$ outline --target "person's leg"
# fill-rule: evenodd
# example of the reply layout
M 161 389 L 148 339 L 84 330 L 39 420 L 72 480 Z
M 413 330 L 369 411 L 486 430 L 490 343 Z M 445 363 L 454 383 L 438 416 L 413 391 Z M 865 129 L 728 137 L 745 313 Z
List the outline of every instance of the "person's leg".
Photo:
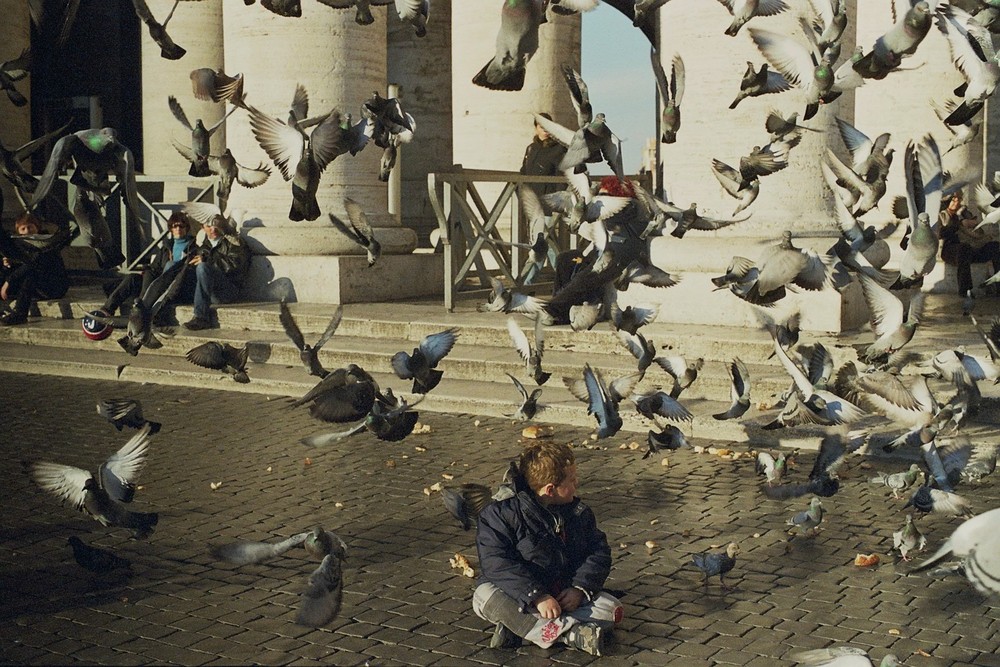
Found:
M 619 600 L 605 592 L 601 592 L 592 602 L 583 605 L 576 610 L 567 614 L 583 623 L 595 623 L 609 628 L 621 622 L 624 614 L 624 609 Z
M 112 316 L 128 299 L 136 297 L 139 293 L 138 288 L 140 277 L 136 274 L 130 274 L 125 276 L 108 296 L 102 307 L 105 312 Z
M 972 259 L 970 249 L 963 244 L 958 247 L 955 258 L 957 272 L 959 295 L 967 295 L 972 288 L 971 267 Z
M 10 281 L 8 289 L 8 305 L 12 308 L 0 320 L 3 325 L 14 325 L 21 324 L 27 321 L 27 316 L 32 301 L 35 297 L 35 283 L 36 277 L 34 271 L 29 271 Z
M 536 613 L 525 613 L 520 610 L 517 602 L 491 583 L 485 583 L 476 588 L 473 600 L 473 610 L 480 618 L 505 627 L 512 633 L 542 648 L 549 648 L 554 644 L 577 623 L 576 619 L 564 615 L 554 619 L 545 619 Z

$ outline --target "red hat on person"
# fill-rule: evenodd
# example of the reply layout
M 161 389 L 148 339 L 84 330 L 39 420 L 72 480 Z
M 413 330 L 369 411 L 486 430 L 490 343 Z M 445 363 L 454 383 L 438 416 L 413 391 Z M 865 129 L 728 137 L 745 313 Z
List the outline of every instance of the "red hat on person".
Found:
M 613 196 L 634 198 L 636 196 L 634 187 L 630 181 L 626 180 L 620 180 L 615 176 L 612 175 L 603 177 L 600 183 L 599 191 L 606 194 Z

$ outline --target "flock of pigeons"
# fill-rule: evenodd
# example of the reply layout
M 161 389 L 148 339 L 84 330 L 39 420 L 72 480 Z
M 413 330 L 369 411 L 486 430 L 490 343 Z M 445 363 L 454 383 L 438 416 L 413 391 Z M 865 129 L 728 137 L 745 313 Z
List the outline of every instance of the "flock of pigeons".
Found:
M 892 206 L 908 227 L 898 268 L 889 270 L 888 230 L 876 230 L 860 221 L 884 196 L 892 157 L 888 132 L 873 140 L 840 118 L 837 127 L 852 157 L 849 165 L 829 151 L 822 170 L 834 194 L 841 237 L 826 255 L 795 246 L 790 232 L 756 261 L 737 256 L 714 285 L 759 308 L 761 323 L 773 337 L 774 355 L 793 380 L 768 428 L 852 425 L 878 413 L 903 433 L 828 431 L 807 481 L 785 482 L 789 454 L 761 452 L 757 460 L 765 495 L 783 500 L 811 496 L 808 508 L 787 521 L 802 534 L 814 534 L 824 517 L 822 500 L 841 490 L 837 470 L 847 456 L 874 447 L 919 446 L 925 466 L 873 478 L 897 495 L 923 480 L 906 503 L 918 513 L 938 512 L 967 518 L 937 552 L 915 569 L 930 569 L 949 557 L 980 592 L 1000 593 L 1000 508 L 976 514 L 954 488 L 979 481 L 996 468 L 996 445 L 972 445 L 960 430 L 983 401 L 978 382 L 1000 382 L 1000 317 L 983 327 L 969 314 L 989 355 L 958 347 L 921 360 L 905 348 L 919 329 L 924 297 L 917 289 L 937 259 L 941 199 L 969 183 L 948 178 L 937 143 L 929 134 L 906 145 L 903 158 L 906 195 Z M 624 181 L 619 142 L 601 113 L 594 114 L 583 78 L 569 67 L 562 70 L 578 116 L 575 130 L 536 115 L 536 121 L 568 149 L 561 165 L 570 188 L 538 199 L 525 189 L 520 197 L 537 236 L 515 289 L 496 279 L 483 311 L 526 314 L 534 320 L 530 338 L 512 318 L 507 328 L 535 389 L 510 375 L 522 400 L 513 417 L 530 421 L 538 411 L 541 388 L 551 375 L 543 370 L 544 328 L 553 323 L 560 293 L 548 300 L 518 292 L 554 256 L 548 233 L 558 218 L 589 241 L 594 265 L 582 270 L 589 291 L 605 295 L 597 302 L 573 300 L 569 308 L 571 327 L 578 332 L 608 317 L 619 341 L 636 357 L 637 369 L 610 381 L 590 365 L 564 383 L 597 419 L 597 438 L 611 438 L 624 425 L 618 409 L 627 399 L 660 429 L 648 433 L 646 455 L 687 445 L 678 426 L 694 418 L 679 398 L 696 379 L 704 361 L 661 355 L 640 330 L 658 316 L 657 308 L 617 305 L 616 293 L 634 282 L 667 289 L 678 280 L 651 262 L 649 244 L 658 235 L 681 239 L 688 230 L 713 230 L 746 220 L 763 177 L 783 169 L 805 130 L 797 116 L 771 112 L 765 122 L 771 141 L 740 160 L 739 169 L 714 160 L 713 173 L 738 206 L 729 219 L 714 219 L 661 200 L 637 186 L 635 198 L 592 191 L 586 165 L 603 161 Z M 1000 79 L 1000 68 L 989 38 L 997 10 L 981 0 L 962 0 L 933 7 L 925 0 L 914 1 L 866 55 L 861 49 L 837 67 L 847 11 L 843 0 L 809 0 L 817 18 L 804 22 L 801 39 L 753 27 L 746 29 L 774 71 L 750 64 L 736 100 L 800 87 L 809 95 L 803 121 L 847 89 L 889 76 L 917 47 L 935 22 L 950 44 L 955 61 L 967 82 L 939 116 L 956 133 L 949 150 L 974 136 L 980 110 Z M 391 170 L 395 147 L 412 137 L 416 121 L 394 100 L 375 95 L 363 105 L 359 123 L 335 109 L 310 119 L 306 90 L 297 87 L 288 119 L 282 122 L 247 103 L 242 77 L 200 68 L 192 72 L 194 94 L 247 111 L 254 136 L 292 188 L 291 220 L 315 219 L 321 215 L 314 196 L 323 170 L 336 157 L 361 150 L 370 140 L 384 150 L 382 178 Z M 442 380 L 439 364 L 456 343 L 457 328 L 426 336 L 412 352 L 399 351 L 390 361 L 397 378 L 412 381 L 412 403 L 379 386 L 371 374 L 354 363 L 328 372 L 317 356 L 340 324 L 340 308 L 315 344 L 309 345 L 286 305 L 281 305 L 281 322 L 317 385 L 292 406 L 309 405 L 310 415 L 325 423 L 354 424 L 347 430 L 304 438 L 308 446 L 323 446 L 368 430 L 383 441 L 400 441 L 412 432 L 419 414 L 412 408 Z M 131 426 L 141 431 L 94 473 L 44 461 L 30 468 L 37 484 L 107 525 L 125 527 L 140 539 L 154 531 L 158 515 L 128 510 L 155 425 L 144 419 L 137 400 L 103 401 L 98 410 L 118 427 Z M 779 323 L 766 310 L 792 291 L 838 288 L 855 279 L 861 284 L 876 339 L 839 362 L 820 342 L 799 346 L 798 316 Z M 110 128 L 73 133 L 59 139 L 40 182 L 18 171 L 25 147 L 4 164 L 28 208 L 46 198 L 56 175 L 73 159 L 74 179 L 89 202 L 105 193 L 110 172 L 129 187 L 132 157 Z M 298 621 L 308 625 L 325 625 L 339 610 L 346 545 L 331 532 L 319 528 L 276 544 L 240 543 L 215 549 L 217 557 L 238 564 L 261 562 L 301 545 L 322 563 L 312 575 Z M 476 76 L 475 83 L 499 90 L 519 89 L 548 11 L 587 11 L 597 0 L 507 0 L 503 4 L 496 56 Z M 190 144 L 175 142 L 196 175 L 217 174 L 223 203 L 233 181 L 250 188 L 269 177 L 268 167 L 243 168 L 230 153 L 214 157 L 207 148 L 212 129 L 198 119 L 192 125 L 173 96 L 169 107 L 191 135 Z M 125 349 L 131 354 L 157 344 L 152 319 L 178 277 L 169 273 L 155 291 L 138 298 L 126 323 Z M 684 60 L 675 55 L 668 76 L 654 50 L 651 60 L 664 103 L 661 140 L 670 144 L 677 136 L 684 85 Z M 188 351 L 191 362 L 230 373 L 237 382 L 248 382 L 247 348 L 211 341 Z M 442 493 L 447 507 L 466 528 L 494 495 L 483 485 L 466 484 Z M 722 0 L 734 17 L 726 33 L 735 36 L 748 21 L 788 9 L 783 0 Z M 750 407 L 750 373 L 737 357 L 731 361 L 732 405 L 715 419 L 740 419 Z M 723 552 L 699 554 L 693 564 L 724 584 L 740 550 L 734 542 Z M 351 224 L 339 223 L 378 261 L 378 248 L 359 206 L 345 201 Z M 613 238 L 638 221 L 639 257 L 622 268 L 616 264 Z M 98 570 L 124 566 L 121 558 L 71 540 L 80 565 Z M 912 514 L 893 538 L 902 559 L 924 548 L 925 540 Z M 648 35 L 650 12 L 667 1 L 614 2 Z M 401 17 L 423 32 L 430 3 L 395 1 Z M 1000 217 L 996 192 L 981 184 L 976 190 L 985 226 Z M 671 388 L 638 394 L 636 387 L 654 365 L 665 371 Z M 369 2 L 320 0 L 331 7 L 356 6 L 359 23 L 370 22 Z M 297 16 L 299 2 L 262 1 L 263 6 L 282 15 Z M 153 34 L 171 58 L 164 24 Z M 803 657 L 808 665 L 845 656 Z M 932 376 L 945 388 L 931 392 Z

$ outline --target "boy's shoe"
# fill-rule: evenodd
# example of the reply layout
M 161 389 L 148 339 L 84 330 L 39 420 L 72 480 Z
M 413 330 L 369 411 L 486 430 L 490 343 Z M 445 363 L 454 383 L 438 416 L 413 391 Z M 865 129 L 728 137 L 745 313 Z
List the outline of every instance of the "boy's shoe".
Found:
M 210 329 L 214 328 L 210 320 L 198 317 L 194 317 L 193 319 L 183 324 L 184 328 L 196 331 Z
M 27 322 L 27 314 L 11 311 L 0 316 L 0 325 L 9 326 L 19 325 Z
M 490 641 L 489 647 L 495 649 L 512 649 L 519 648 L 522 644 L 522 638 L 517 635 L 499 622 L 495 627 L 492 637 Z
M 605 654 L 608 634 L 608 630 L 595 623 L 581 623 L 572 627 L 565 637 L 567 645 L 595 656 L 601 656 Z

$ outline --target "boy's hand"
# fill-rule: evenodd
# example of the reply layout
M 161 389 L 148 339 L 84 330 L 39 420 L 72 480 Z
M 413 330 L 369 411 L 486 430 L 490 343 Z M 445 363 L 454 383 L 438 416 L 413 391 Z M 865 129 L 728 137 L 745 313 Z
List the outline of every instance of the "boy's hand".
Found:
M 585 597 L 582 591 L 576 588 L 567 588 L 560 592 L 556 599 L 561 607 L 562 611 L 571 612 L 577 609 L 583 602 Z
M 555 619 L 560 615 L 562 610 L 558 601 L 550 595 L 545 595 L 536 602 L 536 608 L 542 617 L 548 619 Z

